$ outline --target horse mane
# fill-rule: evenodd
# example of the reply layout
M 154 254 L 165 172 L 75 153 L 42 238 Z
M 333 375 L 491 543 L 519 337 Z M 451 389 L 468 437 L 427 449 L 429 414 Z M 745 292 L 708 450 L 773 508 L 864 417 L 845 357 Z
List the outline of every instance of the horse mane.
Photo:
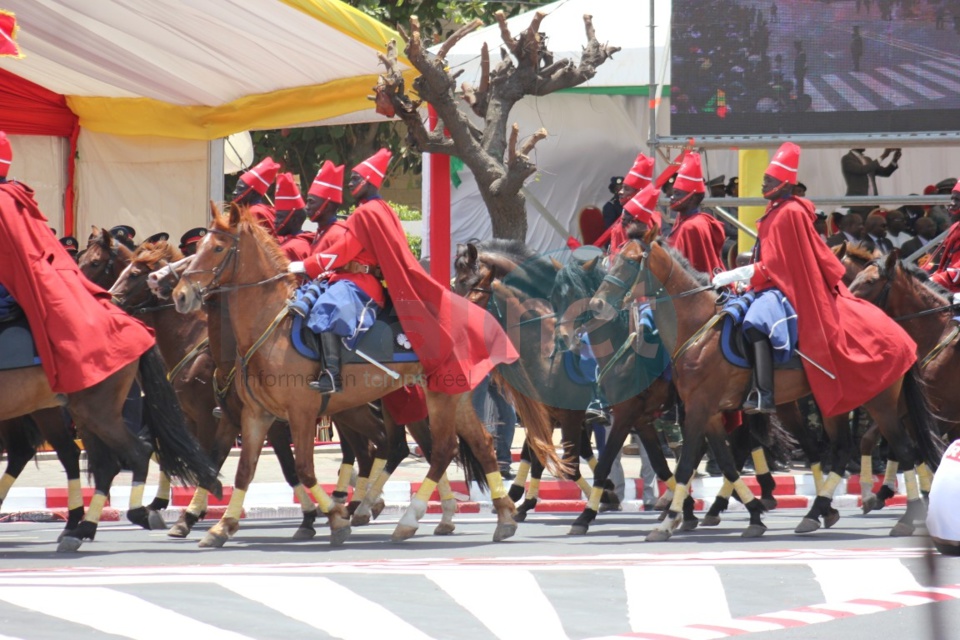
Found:
M 175 246 L 165 241 L 154 243 L 145 243 L 139 246 L 131 261 L 134 264 L 145 266 L 163 260 L 170 262 L 174 262 L 183 258 L 182 252 Z
M 938 298 L 936 302 L 940 305 L 946 304 L 951 298 L 951 294 L 948 290 L 931 279 L 928 273 L 914 264 L 898 260 L 897 263 L 903 271 L 912 277 L 912 279 L 924 285 L 923 289 L 933 294 Z M 890 278 L 894 275 L 890 274 L 886 267 L 886 260 L 882 259 L 878 259 L 873 262 L 877 265 L 881 277 Z
M 214 229 L 229 234 L 237 232 L 249 232 L 257 242 L 264 250 L 272 266 L 276 268 L 277 272 L 285 272 L 290 262 L 274 236 L 258 223 L 257 219 L 250 215 L 248 207 L 240 205 L 240 221 L 235 231 L 229 224 L 229 214 L 222 214 L 214 217 Z
M 867 264 L 874 260 L 876 257 L 873 252 L 859 244 L 847 243 L 846 250 L 846 255 L 855 260 L 862 262 L 863 264 Z
M 566 284 L 578 297 L 592 297 L 603 281 L 606 272 L 599 260 L 589 271 L 578 260 L 570 260 L 564 267 L 555 273 L 554 291 Z
M 669 255 L 695 280 L 698 285 L 703 286 L 709 285 L 712 282 L 710 276 L 696 270 L 685 257 L 677 250 L 669 245 L 663 240 L 658 240 L 655 242 Z
M 484 254 L 491 254 L 504 257 L 516 264 L 518 268 L 500 279 L 508 281 L 512 287 L 521 290 L 530 296 L 539 297 L 546 297 L 553 285 L 557 270 L 553 263 L 549 258 L 538 253 L 521 241 L 517 240 L 496 238 L 475 243 L 481 262 Z

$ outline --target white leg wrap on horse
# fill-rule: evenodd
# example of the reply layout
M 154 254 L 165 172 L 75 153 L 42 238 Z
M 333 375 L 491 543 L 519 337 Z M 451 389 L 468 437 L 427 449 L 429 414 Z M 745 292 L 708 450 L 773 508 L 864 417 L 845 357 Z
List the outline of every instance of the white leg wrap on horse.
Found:
M 5 499 L 8 494 L 10 489 L 13 485 L 16 480 L 16 478 L 9 474 L 5 473 L 0 479 L 0 500 Z
M 129 500 L 129 508 L 135 508 L 142 505 L 145 486 L 145 484 L 141 482 L 134 482 L 131 486 L 131 490 Z
M 444 523 L 451 524 L 457 511 L 457 502 L 455 498 L 452 497 L 441 500 L 442 513 L 441 522 Z
M 385 468 L 387 461 L 386 459 L 375 458 L 372 464 L 371 469 L 369 476 L 369 480 L 374 483 L 382 472 Z
M 430 498 L 437 487 L 438 483 L 428 478 L 425 478 L 414 497 L 424 503 L 424 506 Z
M 589 496 L 589 499 L 587 504 L 587 508 L 595 511 L 599 511 L 599 507 L 601 498 L 603 493 L 603 487 L 593 487 Z
M 376 480 L 369 484 L 367 492 L 355 513 L 362 515 L 372 515 L 372 505 L 381 497 L 383 489 L 391 474 L 384 471 L 378 474 Z
M 894 460 L 888 460 L 885 471 L 883 483 L 893 489 L 896 487 L 896 479 L 899 463 Z
M 861 495 L 862 499 L 866 499 L 871 495 L 874 482 L 874 477 L 872 473 L 872 456 L 868 455 L 861 455 L 861 466 L 860 479 Z
M 818 492 L 818 497 L 824 497 L 832 499 L 834 492 L 842 480 L 842 477 L 835 472 L 831 471 L 823 485 Z
M 362 501 L 366 494 L 367 489 L 369 481 L 369 478 L 365 477 L 358 477 L 352 499 L 355 501 Z
M 682 512 L 682 507 L 685 500 L 689 493 L 688 485 L 677 484 L 670 507 L 670 511 L 677 513 Z
M 521 486 L 521 487 L 525 485 L 530 469 L 530 463 L 523 460 L 519 463 L 516 475 L 513 481 L 513 485 Z
M 336 491 L 338 492 L 345 493 L 349 487 L 353 472 L 353 465 L 341 463 L 339 470 L 338 479 L 336 486 Z
M 334 504 L 332 499 L 326 492 L 318 482 L 312 487 L 309 490 L 322 514 L 327 514 L 333 508 Z
M 580 489 L 584 496 L 589 498 L 592 494 L 593 488 L 590 482 L 589 482 L 582 476 L 575 482 Z
M 243 505 L 245 498 L 246 491 L 237 489 L 235 488 L 223 517 L 225 519 L 234 519 L 238 520 L 242 517 L 243 511 Z
M 676 488 L 677 483 L 676 482 L 675 476 L 671 476 L 666 482 L 667 487 L 670 492 L 673 492 Z
M 158 483 L 158 488 L 156 496 L 156 499 L 169 500 L 171 495 L 171 481 L 169 477 L 166 473 L 161 472 Z
M 598 461 L 596 457 L 591 457 L 586 460 L 588 466 L 593 473 L 597 467 Z
M 313 499 L 305 487 L 301 484 L 298 484 L 292 489 L 297 499 L 300 503 L 302 512 L 310 512 L 315 510 L 315 507 Z
M 727 479 L 723 478 L 723 483 L 717 495 L 720 497 L 729 499 L 732 495 L 734 490 L 734 484 Z
M 526 493 L 528 499 L 534 499 L 538 498 L 539 493 L 540 479 L 535 478 L 531 479 L 529 488 Z
M 197 516 L 206 511 L 208 506 L 209 492 L 205 489 L 198 487 L 195 492 L 186 510 L 188 512 L 195 516 Z
M 498 471 L 489 473 L 485 475 L 490 489 L 491 498 L 495 500 L 506 497 L 507 492 L 503 484 L 502 474 Z
M 913 469 L 904 472 L 904 481 L 908 502 L 920 499 L 920 492 L 917 480 L 917 473 L 915 469 Z
M 932 484 L 933 475 L 929 467 L 925 463 L 921 463 L 916 466 L 919 479 L 920 489 L 923 492 L 929 492 Z
M 733 488 L 742 501 L 745 505 L 755 499 L 754 495 L 742 478 L 738 478 L 733 484 Z
M 68 509 L 72 510 L 74 509 L 83 507 L 83 502 L 81 481 L 78 477 L 77 479 L 72 479 L 68 481 Z
M 85 514 L 84 521 L 95 523 L 99 523 L 102 512 L 103 509 L 107 500 L 107 496 L 101 492 L 96 491 L 90 501 L 90 505 Z
M 771 473 L 762 447 L 757 447 L 751 451 L 751 455 L 756 475 L 761 475 Z
M 816 491 L 818 495 L 824 483 L 821 463 L 818 462 L 811 465 L 811 471 L 814 481 Z
M 415 496 L 410 502 L 409 506 L 400 519 L 398 524 L 414 528 L 418 528 L 420 519 L 425 515 L 427 508 L 427 501 Z

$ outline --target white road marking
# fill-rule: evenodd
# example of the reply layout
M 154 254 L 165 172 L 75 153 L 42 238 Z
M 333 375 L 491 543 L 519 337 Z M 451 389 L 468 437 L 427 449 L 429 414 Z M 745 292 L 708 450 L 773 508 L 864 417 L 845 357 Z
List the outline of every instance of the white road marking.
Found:
M 833 74 L 827 74 L 822 77 L 831 87 L 839 93 L 841 97 L 857 111 L 870 111 L 877 110 L 877 107 L 866 98 L 851 87 L 838 76 Z
M 860 72 L 850 72 L 853 77 L 879 95 L 898 107 L 906 106 L 914 102 L 895 89 L 878 81 L 872 76 L 866 73 Z
M 815 85 L 810 79 L 805 79 L 804 92 L 812 98 L 811 107 L 814 112 L 831 112 L 836 110 L 832 104 L 824 98 Z
M 815 561 L 808 563 L 822 589 L 826 602 L 841 602 L 855 599 L 888 596 L 890 593 L 923 588 L 917 582 L 913 575 L 898 559 L 877 559 L 869 562 L 861 562 L 846 560 Z
M 632 631 L 647 632 L 662 628 L 674 628 L 680 624 L 690 624 L 721 619 L 729 619 L 731 615 L 722 582 L 716 568 L 706 567 L 629 567 L 623 569 L 629 619 Z
M 919 83 L 914 80 L 895 71 L 884 68 L 878 68 L 877 72 L 885 76 L 891 80 L 930 100 L 942 99 L 945 95 L 940 93 L 931 88 Z
M 936 69 L 940 71 L 956 77 L 960 77 L 960 68 L 943 63 L 939 61 L 927 60 L 923 64 Z
M 906 70 L 952 92 L 960 93 L 960 83 L 955 82 L 944 77 L 917 66 L 908 64 L 905 64 L 900 67 Z

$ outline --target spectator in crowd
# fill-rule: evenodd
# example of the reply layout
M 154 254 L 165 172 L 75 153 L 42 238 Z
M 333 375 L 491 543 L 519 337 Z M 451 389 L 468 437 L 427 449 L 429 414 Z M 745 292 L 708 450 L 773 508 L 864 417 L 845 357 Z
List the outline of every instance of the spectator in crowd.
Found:
M 827 233 L 827 215 L 821 211 L 817 211 L 814 224 L 814 228 L 823 241 L 827 242 L 828 238 Z
M 887 230 L 886 231 L 886 236 L 893 248 L 900 249 L 912 236 L 906 230 L 906 216 L 902 210 L 892 210 L 887 212 L 886 217 Z
M 611 177 L 608 189 L 612 195 L 610 199 L 603 205 L 602 212 L 605 230 L 618 221 L 623 211 L 623 206 L 620 201 L 619 192 L 623 183 L 623 176 L 615 176 Z
M 871 251 L 878 250 L 881 254 L 886 255 L 892 251 L 893 247 L 891 241 L 886 237 L 887 223 L 885 217 L 878 210 L 874 210 L 867 218 L 864 224 L 864 236 L 861 242 L 862 246 Z
M 915 224 L 916 237 L 905 242 L 901 247 L 901 254 L 905 257 L 909 256 L 914 253 L 935 238 L 937 234 L 937 224 L 932 218 L 926 217 L 922 217 L 917 220 Z
M 857 72 L 860 71 L 860 61 L 864 52 L 864 45 L 859 26 L 854 26 L 850 48 L 853 64 L 853 71 Z
M 841 170 L 847 186 L 846 196 L 873 196 L 878 195 L 876 183 L 876 177 L 890 177 L 898 168 L 898 161 L 903 153 L 898 149 L 885 149 L 878 160 L 872 159 L 865 155 L 865 148 L 854 148 L 841 158 Z M 866 216 L 872 211 L 873 206 L 864 206 L 860 207 L 851 207 L 850 211 Z M 892 161 L 886 165 L 882 165 L 882 161 L 892 155 Z
M 827 245 L 831 247 L 844 243 L 858 244 L 861 241 L 864 227 L 862 217 L 857 213 L 850 212 L 843 216 L 839 225 L 840 231 L 828 238 Z
M 951 217 L 948 208 L 943 205 L 938 204 L 931 207 L 927 212 L 927 216 L 933 219 L 937 225 L 937 234 L 947 229 L 951 223 Z M 934 187 L 934 193 L 938 195 L 950 195 L 957 182 L 957 178 L 947 178 L 937 183 Z
M 511 449 L 518 417 L 514 408 L 496 385 L 492 383 L 491 376 L 487 375 L 474 390 L 472 398 L 475 411 L 489 432 L 494 436 L 496 455 L 501 474 L 504 480 L 512 480 L 515 476 L 511 469 Z M 493 410 L 496 414 L 496 420 L 486 410 L 488 396 L 492 402 Z

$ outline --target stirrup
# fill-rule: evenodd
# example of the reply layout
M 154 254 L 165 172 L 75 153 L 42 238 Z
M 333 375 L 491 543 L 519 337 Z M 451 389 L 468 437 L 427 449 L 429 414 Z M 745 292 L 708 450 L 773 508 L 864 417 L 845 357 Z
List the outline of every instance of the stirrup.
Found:
M 308 383 L 309 388 L 322 393 L 339 393 L 341 389 L 341 382 L 338 375 L 334 375 L 328 369 L 323 371 L 318 379 Z
M 765 394 L 758 387 L 754 387 L 749 393 L 742 406 L 743 413 L 752 414 L 772 414 L 776 412 L 776 408 L 771 398 L 768 398 L 768 402 L 764 402 L 764 398 Z

